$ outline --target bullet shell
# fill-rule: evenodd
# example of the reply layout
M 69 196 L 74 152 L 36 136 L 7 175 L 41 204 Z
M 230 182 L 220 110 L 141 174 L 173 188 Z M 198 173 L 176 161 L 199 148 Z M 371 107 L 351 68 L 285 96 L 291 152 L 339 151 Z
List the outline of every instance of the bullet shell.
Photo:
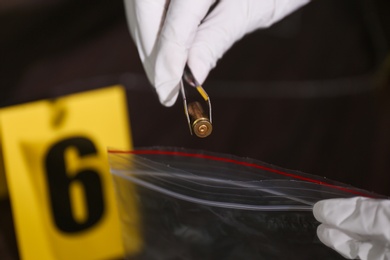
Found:
M 188 114 L 190 115 L 191 119 L 191 124 L 193 131 L 195 135 L 202 138 L 206 137 L 210 135 L 212 131 L 212 125 L 209 119 L 205 113 L 200 103 L 198 102 L 192 102 L 188 104 Z

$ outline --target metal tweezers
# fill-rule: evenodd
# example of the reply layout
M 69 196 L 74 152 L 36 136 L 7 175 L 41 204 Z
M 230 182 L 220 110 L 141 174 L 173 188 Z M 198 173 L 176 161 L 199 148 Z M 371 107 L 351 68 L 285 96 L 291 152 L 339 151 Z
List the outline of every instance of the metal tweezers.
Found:
M 197 82 L 193 75 L 188 66 L 186 66 L 183 75 L 180 85 L 184 106 L 184 110 L 187 120 L 191 135 L 194 133 L 198 137 L 202 138 L 206 137 L 210 135 L 212 131 L 212 112 L 210 99 L 208 95 L 201 85 Z M 208 113 L 205 113 L 205 106 L 208 111 Z

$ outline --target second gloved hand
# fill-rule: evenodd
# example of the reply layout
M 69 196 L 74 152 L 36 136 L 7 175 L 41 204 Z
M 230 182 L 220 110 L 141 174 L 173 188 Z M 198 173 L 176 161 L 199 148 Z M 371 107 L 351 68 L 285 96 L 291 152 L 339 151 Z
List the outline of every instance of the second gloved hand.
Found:
M 179 84 L 186 62 L 196 78 L 202 85 L 210 70 L 215 67 L 216 63 L 231 46 L 245 35 L 257 29 L 268 27 L 308 2 L 310 0 L 222 0 L 218 1 L 212 0 L 125 0 L 126 15 L 128 20 L 129 28 L 138 50 L 140 57 L 149 80 L 156 89 L 161 103 L 166 106 L 171 106 L 177 98 L 179 90 Z M 216 3 L 216 7 L 209 12 L 211 7 Z
M 346 199 L 331 199 L 318 202 L 314 205 L 313 212 L 316 219 L 322 223 L 317 230 L 317 234 L 320 240 L 326 245 L 334 249 L 347 258 L 352 259 L 390 259 L 390 200 L 369 199 L 362 197 L 357 197 Z

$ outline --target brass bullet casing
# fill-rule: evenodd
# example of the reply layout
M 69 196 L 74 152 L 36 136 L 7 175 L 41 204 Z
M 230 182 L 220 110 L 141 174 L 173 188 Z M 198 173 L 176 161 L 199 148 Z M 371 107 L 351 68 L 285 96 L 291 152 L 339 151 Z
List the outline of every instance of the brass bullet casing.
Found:
M 199 119 L 193 122 L 192 127 L 193 131 L 197 137 L 203 138 L 206 137 L 210 135 L 212 131 L 212 125 L 208 118 L 199 118 Z
M 188 114 L 190 115 L 192 123 L 191 124 L 192 129 L 196 136 L 202 138 L 206 137 L 210 135 L 212 131 L 212 125 L 209 119 L 205 113 L 200 103 L 198 102 L 192 102 L 188 104 Z
M 211 103 L 210 99 L 208 95 L 201 85 L 197 82 L 190 69 L 186 66 L 184 70 L 182 79 L 180 82 L 180 88 L 183 100 L 184 110 L 189 128 L 191 134 L 192 136 L 194 132 L 197 137 L 203 138 L 210 135 L 212 131 L 212 110 Z M 203 109 L 207 109 L 206 114 Z

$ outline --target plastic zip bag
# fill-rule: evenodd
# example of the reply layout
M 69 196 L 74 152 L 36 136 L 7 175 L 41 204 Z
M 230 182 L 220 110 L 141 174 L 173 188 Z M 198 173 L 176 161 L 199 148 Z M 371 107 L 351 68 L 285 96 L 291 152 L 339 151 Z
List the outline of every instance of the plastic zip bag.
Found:
M 350 197 L 355 196 L 382 197 L 375 194 L 323 178 L 295 171 L 287 170 L 253 160 L 218 154 L 171 148 L 155 148 L 130 151 L 109 150 L 110 166 L 116 188 L 124 236 L 124 242 L 128 259 L 284 259 L 288 258 L 306 259 L 315 257 L 321 259 L 338 259 L 339 255 L 323 245 L 316 237 L 316 229 L 317 223 L 312 215 L 311 210 L 314 203 L 322 199 Z M 137 233 L 142 244 L 138 250 L 134 250 L 129 235 Z M 130 201 L 134 203 L 134 197 L 136 205 L 128 205 Z M 130 233 L 129 229 L 136 230 Z

